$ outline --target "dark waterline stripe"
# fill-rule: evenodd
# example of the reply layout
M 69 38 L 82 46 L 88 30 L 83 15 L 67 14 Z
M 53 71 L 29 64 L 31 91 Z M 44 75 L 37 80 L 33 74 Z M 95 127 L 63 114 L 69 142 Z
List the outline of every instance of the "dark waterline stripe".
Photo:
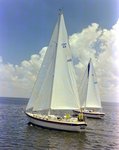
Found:
M 38 118 L 35 118 L 29 115 L 25 112 L 24 113 L 31 118 L 35 119 L 36 120 L 49 123 L 56 124 L 64 125 L 73 126 L 80 126 L 84 125 L 87 126 L 87 124 L 78 124 L 64 123 L 60 122 L 59 124 L 59 122 L 55 122 L 47 120 L 43 120 Z

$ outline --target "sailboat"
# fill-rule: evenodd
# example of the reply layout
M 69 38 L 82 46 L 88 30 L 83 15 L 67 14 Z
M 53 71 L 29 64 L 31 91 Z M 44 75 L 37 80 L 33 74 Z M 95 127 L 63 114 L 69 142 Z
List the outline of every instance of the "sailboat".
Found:
M 63 111 L 71 111 L 74 109 L 80 109 L 79 99 L 77 87 L 76 82 L 75 74 L 71 52 L 68 40 L 68 37 L 62 11 L 60 9 L 60 11 L 52 36 L 41 66 L 35 85 L 32 92 L 28 103 L 26 108 L 25 113 L 28 117 L 29 121 L 31 124 L 45 128 L 68 131 L 84 131 L 87 125 L 87 124 L 82 116 L 76 117 L 75 117 L 70 113 L 64 113 L 62 114 Z M 58 111 L 59 114 L 55 113 Z
M 97 81 L 96 75 L 92 61 L 91 57 L 87 67 L 82 80 L 81 85 L 79 89 L 80 103 L 80 105 L 81 109 L 79 110 L 74 110 L 75 113 L 79 113 L 82 112 L 83 114 L 83 116 L 91 118 L 98 118 L 103 119 L 105 115 L 104 111 L 103 113 L 102 110 L 101 101 L 100 96 L 99 89 Z

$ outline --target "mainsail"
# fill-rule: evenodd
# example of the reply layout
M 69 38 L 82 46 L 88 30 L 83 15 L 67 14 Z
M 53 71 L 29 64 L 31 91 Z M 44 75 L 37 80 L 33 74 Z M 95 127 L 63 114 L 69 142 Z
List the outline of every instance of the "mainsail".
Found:
M 51 109 L 55 110 L 56 109 L 68 109 L 70 110 L 75 109 L 79 109 L 80 108 L 78 92 L 76 82 L 75 72 L 74 70 L 72 57 L 68 40 L 68 37 L 64 20 L 63 15 L 64 14 L 60 13 L 52 36 L 43 61 L 38 75 L 37 80 L 31 95 L 30 99 L 26 108 L 26 110 L 32 108 L 34 112 L 35 111 L 42 110 Z
M 96 74 L 93 66 L 92 60 L 91 58 L 88 64 L 88 67 L 87 67 L 83 77 L 81 85 L 79 91 L 80 100 L 80 104 L 82 108 L 101 108 L 101 103 L 99 89 L 97 82 Z

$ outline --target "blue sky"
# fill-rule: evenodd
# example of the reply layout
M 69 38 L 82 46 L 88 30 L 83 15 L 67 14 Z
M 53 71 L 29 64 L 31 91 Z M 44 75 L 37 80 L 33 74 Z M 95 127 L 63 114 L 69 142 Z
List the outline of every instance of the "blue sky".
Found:
M 73 55 L 75 68 L 77 76 L 77 82 L 79 87 L 83 75 L 88 63 L 89 59 L 92 58 L 94 67 L 96 71 L 97 79 L 99 85 L 101 98 L 102 101 L 119 102 L 119 35 L 119 0 L 0 0 L 0 96 L 11 97 L 29 97 L 36 79 L 38 71 L 40 67 L 48 45 L 55 25 L 59 14 L 59 9 L 63 8 L 63 13 L 69 37 L 69 41 Z
M 59 8 L 64 8 L 63 11 L 67 29 L 69 35 L 79 32 L 80 33 L 83 29 L 88 27 L 91 23 L 95 23 L 99 24 L 101 29 L 106 29 L 110 30 L 117 21 L 119 17 L 119 0 L 0 0 L 0 56 L 2 56 L 3 62 L 5 64 L 10 63 L 14 65 L 20 65 L 23 60 L 29 60 L 32 54 L 38 54 L 41 49 L 45 46 L 48 46 L 49 41 L 57 19 L 59 11 Z

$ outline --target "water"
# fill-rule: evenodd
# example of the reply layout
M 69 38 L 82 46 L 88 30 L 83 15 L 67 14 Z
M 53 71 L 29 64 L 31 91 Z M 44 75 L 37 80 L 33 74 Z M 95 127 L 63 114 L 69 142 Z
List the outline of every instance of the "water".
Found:
M 28 99 L 8 98 L 0 98 L 0 150 L 48 150 L 52 149 L 53 150 L 86 150 L 113 150 L 119 149 L 119 104 L 111 103 L 102 103 L 103 107 L 103 110 L 106 114 L 104 120 L 96 119 L 88 119 L 86 120 L 88 125 L 86 131 L 81 133 L 68 132 L 43 129 L 39 127 L 30 126 L 26 123 L 28 123 L 27 117 L 24 113 L 24 110 L 27 104 Z

